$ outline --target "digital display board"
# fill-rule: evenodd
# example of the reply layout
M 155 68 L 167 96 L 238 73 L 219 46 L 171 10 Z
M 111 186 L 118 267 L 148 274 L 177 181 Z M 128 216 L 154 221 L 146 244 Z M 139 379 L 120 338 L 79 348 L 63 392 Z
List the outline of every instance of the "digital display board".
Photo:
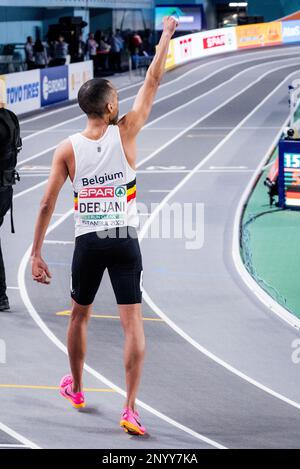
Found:
M 155 27 L 156 31 L 163 31 L 163 18 L 166 16 L 173 16 L 176 18 L 178 18 L 179 24 L 177 31 L 201 31 L 203 25 L 204 11 L 202 5 L 175 5 L 162 6 L 164 5 L 155 7 Z
M 281 141 L 279 147 L 279 205 L 284 208 L 300 208 L 300 141 Z

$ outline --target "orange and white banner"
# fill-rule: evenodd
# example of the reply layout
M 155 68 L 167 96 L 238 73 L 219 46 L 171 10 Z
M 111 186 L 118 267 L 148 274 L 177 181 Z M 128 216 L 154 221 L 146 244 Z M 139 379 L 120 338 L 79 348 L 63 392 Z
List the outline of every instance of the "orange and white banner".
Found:
M 272 22 L 270 23 L 266 23 L 256 24 L 241 26 L 236 27 L 237 46 L 239 49 L 252 48 L 280 45 L 282 44 L 282 22 Z

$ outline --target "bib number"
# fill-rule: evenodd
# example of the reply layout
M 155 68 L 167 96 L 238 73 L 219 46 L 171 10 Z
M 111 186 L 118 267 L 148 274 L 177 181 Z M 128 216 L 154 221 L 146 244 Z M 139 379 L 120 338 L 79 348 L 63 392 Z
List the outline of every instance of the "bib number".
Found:
M 126 186 L 108 187 L 95 187 L 83 188 L 78 195 L 78 216 L 81 226 L 101 227 L 106 228 L 126 226 L 127 224 L 127 191 Z

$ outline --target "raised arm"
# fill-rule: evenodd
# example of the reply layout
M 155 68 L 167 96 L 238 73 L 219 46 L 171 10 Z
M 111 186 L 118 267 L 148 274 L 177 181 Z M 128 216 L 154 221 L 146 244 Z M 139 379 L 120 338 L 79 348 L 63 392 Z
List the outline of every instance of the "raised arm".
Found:
M 68 169 L 66 163 L 66 153 L 70 150 L 69 146 L 71 145 L 68 141 L 64 141 L 55 151 L 50 175 L 44 196 L 41 202 L 35 229 L 34 239 L 31 256 L 32 266 L 32 276 L 35 281 L 46 284 L 50 283 L 51 274 L 50 273 L 47 265 L 43 260 L 41 254 L 42 247 L 44 240 L 52 215 L 54 211 L 58 195 L 68 176 Z
M 135 100 L 132 111 L 131 111 L 120 121 L 120 125 L 126 127 L 127 138 L 135 138 L 146 122 L 151 111 L 156 93 L 162 78 L 165 72 L 165 68 L 169 47 L 170 41 L 177 27 L 177 21 L 172 17 L 164 17 L 164 28 L 157 50 L 156 54 L 147 72 L 145 80 L 143 85 L 139 91 Z

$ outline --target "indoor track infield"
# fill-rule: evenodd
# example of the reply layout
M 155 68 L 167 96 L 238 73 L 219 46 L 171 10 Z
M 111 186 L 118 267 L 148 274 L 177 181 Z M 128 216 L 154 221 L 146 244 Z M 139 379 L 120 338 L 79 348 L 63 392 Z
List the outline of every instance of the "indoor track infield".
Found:
M 24 145 L 19 162 L 21 180 L 16 189 L 14 206 L 16 235 L 11 235 L 8 216 L 1 241 L 7 268 L 7 279 L 12 312 L 1 315 L 1 337 L 6 343 L 7 364 L 1 366 L 0 394 L 1 398 L 0 447 L 89 448 L 299 448 L 300 420 L 300 375 L 291 358 L 293 341 L 298 333 L 268 310 L 244 284 L 233 261 L 233 240 L 237 209 L 246 187 L 288 116 L 287 84 L 300 75 L 300 47 L 282 47 L 213 57 L 186 65 L 168 73 L 160 90 L 149 121 L 138 139 L 138 202 L 145 203 L 140 232 L 144 262 L 144 313 L 147 353 L 138 406 L 149 434 L 143 438 L 126 435 L 117 425 L 124 400 L 123 337 L 112 290 L 106 275 L 97 297 L 89 331 L 89 346 L 85 376 L 87 408 L 77 413 L 60 397 L 57 388 L 61 376 L 68 372 L 65 339 L 70 304 L 69 287 L 74 231 L 72 216 L 72 191 L 69 182 L 65 186 L 60 197 L 44 249 L 44 256 L 54 277 L 50 287 L 37 285 L 31 281 L 29 256 L 35 219 L 49 171 L 54 148 L 61 140 L 83 128 L 85 119 L 75 104 L 25 118 L 20 122 Z M 156 218 L 149 215 L 150 204 L 157 203 L 157 217 L 167 202 L 204 203 L 204 243 L 200 250 L 188 250 L 183 239 L 153 239 L 148 234 Z M 121 115 L 130 109 L 139 85 L 119 89 Z

